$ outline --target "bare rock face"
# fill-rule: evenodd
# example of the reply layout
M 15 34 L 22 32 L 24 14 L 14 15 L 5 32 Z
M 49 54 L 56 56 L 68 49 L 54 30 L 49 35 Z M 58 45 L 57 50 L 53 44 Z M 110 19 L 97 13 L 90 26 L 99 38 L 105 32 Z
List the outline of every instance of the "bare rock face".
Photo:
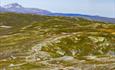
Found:
M 75 59 L 71 56 L 64 56 L 56 59 L 58 60 L 67 61 L 71 61 Z

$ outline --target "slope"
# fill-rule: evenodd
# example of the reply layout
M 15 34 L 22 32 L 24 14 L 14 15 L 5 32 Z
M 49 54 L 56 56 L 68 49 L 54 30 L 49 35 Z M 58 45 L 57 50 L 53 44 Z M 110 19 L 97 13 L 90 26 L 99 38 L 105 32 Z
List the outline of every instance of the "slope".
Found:
M 90 69 L 97 70 L 109 70 L 114 69 L 115 64 L 115 43 L 114 45 L 115 39 L 115 24 L 100 22 L 96 21 L 91 21 L 81 18 L 72 17 L 54 16 L 46 16 L 27 14 L 6 13 L 1 13 L 0 16 L 0 69 L 5 69 L 9 70 L 13 69 L 14 70 L 29 70 L 27 69 L 34 70 L 41 70 L 48 70 L 63 69 L 67 70 L 72 69 L 76 69 L 81 70 L 79 69 L 86 70 L 84 69 L 92 70 Z

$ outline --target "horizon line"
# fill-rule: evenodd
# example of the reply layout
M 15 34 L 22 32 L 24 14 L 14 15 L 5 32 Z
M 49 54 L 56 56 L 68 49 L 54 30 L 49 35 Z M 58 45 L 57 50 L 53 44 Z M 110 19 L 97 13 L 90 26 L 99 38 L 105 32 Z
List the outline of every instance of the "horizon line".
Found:
M 0 4 L 0 6 L 4 8 L 4 6 L 12 4 L 18 4 L 25 8 L 32 8 L 44 10 L 48 11 L 52 13 L 56 13 L 69 14 L 77 14 L 86 15 L 89 16 L 87 15 L 91 16 L 95 16 L 102 17 L 115 19 L 115 17 L 104 16 L 93 14 L 80 13 L 75 12 L 77 13 L 67 12 L 57 12 L 51 11 L 44 9 L 40 8 L 32 7 L 23 6 L 22 4 L 15 2 L 13 3 L 9 3 L 4 5 Z

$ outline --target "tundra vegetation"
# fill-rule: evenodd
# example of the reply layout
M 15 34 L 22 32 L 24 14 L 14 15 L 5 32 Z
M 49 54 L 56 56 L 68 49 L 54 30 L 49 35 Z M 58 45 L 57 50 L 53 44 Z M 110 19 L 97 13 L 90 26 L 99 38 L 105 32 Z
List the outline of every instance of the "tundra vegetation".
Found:
M 95 21 L 85 19 L 78 17 L 73 17 L 53 16 L 46 16 L 40 15 L 26 14 L 6 13 L 0 13 L 0 70 L 114 70 L 115 68 L 115 25 L 114 23 L 110 23 Z

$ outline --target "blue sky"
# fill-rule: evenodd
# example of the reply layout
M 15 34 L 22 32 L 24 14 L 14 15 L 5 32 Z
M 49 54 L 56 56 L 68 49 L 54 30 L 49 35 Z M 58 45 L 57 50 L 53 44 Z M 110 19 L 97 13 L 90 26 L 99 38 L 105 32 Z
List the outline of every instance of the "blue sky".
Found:
M 114 17 L 115 19 L 115 0 L 0 0 L 0 5 L 2 5 L 2 6 L 6 4 L 13 3 L 18 3 L 25 7 L 38 8 L 48 10 L 52 12 L 63 13 L 75 13 L 82 14 L 93 15 L 97 15 L 107 17 Z

